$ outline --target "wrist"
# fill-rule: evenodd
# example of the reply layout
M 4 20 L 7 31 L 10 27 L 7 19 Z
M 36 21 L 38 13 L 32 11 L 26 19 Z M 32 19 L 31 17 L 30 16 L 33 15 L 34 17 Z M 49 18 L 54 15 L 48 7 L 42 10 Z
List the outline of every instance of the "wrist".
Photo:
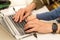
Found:
M 34 10 L 36 5 L 34 4 L 36 3 L 32 3 L 26 7 L 27 11 L 31 11 Z
M 32 10 L 30 7 L 29 8 L 25 8 L 26 10 L 26 12 L 31 12 Z
M 58 27 L 59 26 L 55 23 L 53 23 L 52 26 L 52 32 L 53 34 L 57 33 Z
M 46 25 L 47 29 L 46 31 L 48 32 L 45 33 L 51 33 L 53 31 L 52 28 L 52 23 L 47 23 L 47 27 Z
M 44 22 L 39 24 L 42 25 L 40 24 L 44 25 L 42 26 L 43 28 L 42 33 L 46 33 L 44 34 L 49 33 L 53 32 L 52 31 L 52 23 L 51 23 Z M 38 32 L 40 30 L 39 28 Z
M 49 26 L 48 32 L 49 31 L 50 34 L 53 30 L 52 29 L 52 23 L 49 23 L 48 27 Z

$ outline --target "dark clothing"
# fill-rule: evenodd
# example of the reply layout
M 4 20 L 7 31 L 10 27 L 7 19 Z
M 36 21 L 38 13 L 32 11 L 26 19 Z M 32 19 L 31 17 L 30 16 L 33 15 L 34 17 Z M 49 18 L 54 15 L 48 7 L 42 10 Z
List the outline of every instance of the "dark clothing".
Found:
M 53 20 L 59 17 L 60 17 L 60 7 L 50 12 L 42 13 L 43 14 L 38 14 L 36 15 L 38 19 L 45 20 Z

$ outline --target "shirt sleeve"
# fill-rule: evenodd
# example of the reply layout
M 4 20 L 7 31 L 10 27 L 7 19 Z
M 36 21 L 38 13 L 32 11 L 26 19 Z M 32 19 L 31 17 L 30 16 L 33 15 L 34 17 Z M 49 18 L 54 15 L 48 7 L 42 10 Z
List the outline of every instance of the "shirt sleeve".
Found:
M 44 4 L 39 0 L 33 0 L 33 2 L 31 2 L 36 4 L 36 9 L 38 9 L 44 6 Z
M 44 20 L 49 20 L 47 21 L 52 20 L 53 20 L 59 17 L 60 17 L 60 7 L 56 8 L 58 9 L 52 10 L 51 12 L 41 13 L 43 14 L 38 14 L 35 16 L 39 19 Z

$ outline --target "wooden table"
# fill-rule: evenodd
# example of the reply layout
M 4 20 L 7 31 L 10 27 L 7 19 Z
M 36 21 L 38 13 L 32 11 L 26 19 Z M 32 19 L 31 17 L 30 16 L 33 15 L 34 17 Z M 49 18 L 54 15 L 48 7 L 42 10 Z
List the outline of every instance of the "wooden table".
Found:
M 11 34 L 6 31 L 6 29 L 4 29 L 4 28 L 0 23 L 0 40 L 15 40 L 13 36 Z

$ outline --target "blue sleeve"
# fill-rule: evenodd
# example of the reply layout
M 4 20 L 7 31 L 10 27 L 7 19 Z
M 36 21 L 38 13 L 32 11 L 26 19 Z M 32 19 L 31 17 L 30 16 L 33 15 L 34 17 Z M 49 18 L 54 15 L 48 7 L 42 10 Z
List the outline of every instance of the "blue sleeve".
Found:
M 43 14 L 38 14 L 35 16 L 39 19 L 44 20 L 53 20 L 59 17 L 60 17 L 60 7 L 56 9 L 51 11 L 52 12 L 41 13 Z

